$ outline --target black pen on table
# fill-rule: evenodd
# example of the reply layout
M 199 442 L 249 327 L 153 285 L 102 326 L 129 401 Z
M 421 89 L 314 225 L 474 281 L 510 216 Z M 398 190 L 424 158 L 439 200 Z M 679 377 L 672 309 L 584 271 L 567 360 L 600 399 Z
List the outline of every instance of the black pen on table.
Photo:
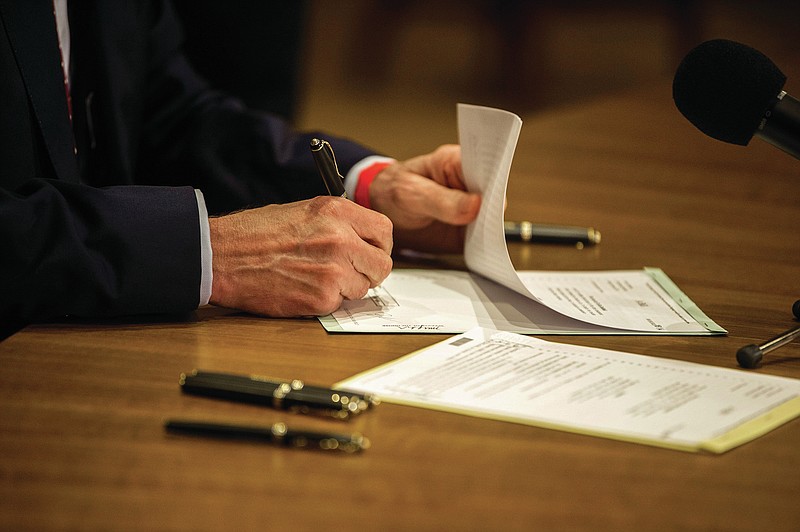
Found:
M 592 245 L 599 244 L 601 239 L 600 232 L 591 227 L 585 227 L 545 224 L 538 224 L 527 221 L 504 221 L 504 227 L 505 237 L 507 241 L 571 244 L 581 248 L 586 245 Z
M 307 384 L 300 380 L 277 380 L 258 375 L 244 375 L 196 370 L 189 373 L 181 373 L 179 381 L 182 392 L 188 394 L 266 406 L 280 410 L 286 410 L 294 413 L 311 414 L 345 420 L 374 408 L 380 401 L 372 395 L 345 391 Z
M 313 138 L 310 142 L 310 148 L 316 165 L 325 185 L 329 195 L 348 198 L 344 187 L 344 179 L 339 172 L 334 153 L 330 143 L 324 140 Z

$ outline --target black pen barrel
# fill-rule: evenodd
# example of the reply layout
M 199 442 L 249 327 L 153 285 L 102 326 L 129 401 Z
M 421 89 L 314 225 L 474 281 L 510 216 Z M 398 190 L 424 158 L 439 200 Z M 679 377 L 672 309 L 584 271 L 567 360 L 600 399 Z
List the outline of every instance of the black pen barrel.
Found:
M 262 377 L 195 371 L 189 374 L 182 374 L 180 380 L 181 389 L 185 393 L 259 405 L 306 414 L 318 414 L 345 420 L 352 415 L 362 413 L 373 403 L 369 398 L 362 395 L 343 392 L 316 386 L 307 386 L 300 380 L 286 381 L 273 381 Z

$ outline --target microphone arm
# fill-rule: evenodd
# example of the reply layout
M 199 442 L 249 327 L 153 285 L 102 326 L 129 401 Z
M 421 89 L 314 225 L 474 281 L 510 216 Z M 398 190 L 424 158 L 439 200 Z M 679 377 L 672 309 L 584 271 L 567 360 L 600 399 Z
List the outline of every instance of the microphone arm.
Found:
M 777 103 L 766 113 L 755 133 L 756 136 L 800 160 L 800 101 L 787 94 L 784 90 L 780 92 Z

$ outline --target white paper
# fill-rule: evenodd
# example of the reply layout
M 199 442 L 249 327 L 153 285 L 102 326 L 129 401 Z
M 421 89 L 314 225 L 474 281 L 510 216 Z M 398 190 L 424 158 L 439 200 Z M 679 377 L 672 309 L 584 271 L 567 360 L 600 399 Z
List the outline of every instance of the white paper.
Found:
M 516 145 L 522 125 L 522 120 L 511 112 L 464 104 L 458 104 L 459 141 L 462 149 L 462 164 L 467 190 L 481 194 L 482 199 L 481 208 L 476 220 L 467 226 L 464 257 L 467 268 L 528 297 L 535 298 L 527 289 L 517 275 L 508 253 L 504 232 L 504 210 L 508 178 Z
M 538 277 L 537 283 L 553 295 L 544 294 L 546 299 L 553 299 L 553 308 L 502 286 L 474 273 L 446 270 L 400 269 L 392 272 L 380 287 L 371 290 L 363 300 L 347 302 L 330 316 L 321 320 L 328 331 L 384 333 L 402 332 L 425 333 L 461 333 L 476 326 L 525 334 L 707 334 L 718 333 L 722 330 L 709 319 L 657 269 L 608 272 L 520 272 L 521 278 L 528 282 L 528 274 Z M 606 288 L 607 283 L 615 286 L 620 282 L 626 290 Z M 566 311 L 580 315 L 582 319 L 571 318 Z M 605 325 L 616 323 L 624 326 Z
M 529 334 L 717 334 L 726 332 L 712 321 L 657 268 L 623 271 L 573 272 L 516 271 L 508 253 L 503 227 L 506 190 L 512 161 L 522 122 L 518 116 L 506 111 L 470 105 L 458 104 L 459 139 L 462 149 L 462 163 L 467 189 L 482 194 L 482 203 L 477 219 L 466 228 L 465 262 L 471 273 L 451 271 L 396 270 L 377 288 L 360 301 L 346 301 L 338 311 L 319 319 L 327 330 L 333 332 L 380 332 L 459 333 L 476 326 Z
M 336 388 L 374 394 L 386 401 L 628 440 L 687 449 L 715 448 L 710 442 L 784 405 L 792 406 L 780 420 L 771 423 L 784 422 L 800 414 L 800 380 L 633 354 L 550 342 L 515 334 L 477 328 L 339 383 Z M 766 432 L 765 426 L 751 428 L 746 437 L 736 440 L 736 445 Z M 716 451 L 721 453 L 733 443 L 716 445 Z

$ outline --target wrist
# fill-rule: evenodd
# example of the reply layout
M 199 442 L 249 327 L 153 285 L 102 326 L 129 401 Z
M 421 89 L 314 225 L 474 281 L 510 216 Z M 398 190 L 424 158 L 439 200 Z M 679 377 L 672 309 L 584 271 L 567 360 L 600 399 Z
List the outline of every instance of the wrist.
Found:
M 225 300 L 226 286 L 226 279 L 223 266 L 226 260 L 225 245 L 226 240 L 223 236 L 228 229 L 225 228 L 230 224 L 226 216 L 220 217 L 209 218 L 209 232 L 212 258 L 211 265 L 212 274 L 211 279 L 211 287 L 209 301 L 211 304 L 224 306 L 223 301 Z
M 375 162 L 364 170 L 363 170 L 359 177 L 354 199 L 357 204 L 367 208 L 371 208 L 371 203 L 369 195 L 369 189 L 376 176 L 385 168 L 392 163 L 386 162 Z

